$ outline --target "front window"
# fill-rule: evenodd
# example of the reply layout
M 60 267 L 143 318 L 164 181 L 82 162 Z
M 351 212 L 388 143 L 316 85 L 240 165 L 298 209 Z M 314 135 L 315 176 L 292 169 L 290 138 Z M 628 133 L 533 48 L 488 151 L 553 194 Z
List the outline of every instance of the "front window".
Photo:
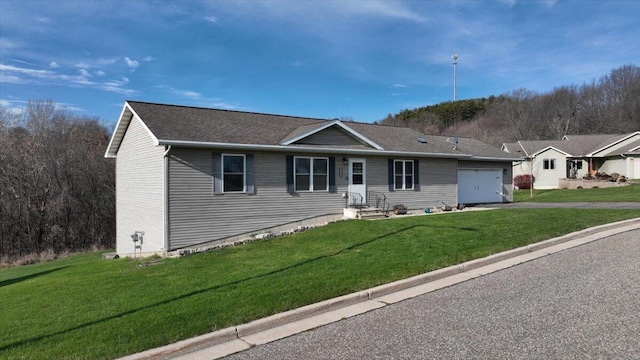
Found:
M 328 191 L 328 158 L 296 157 L 294 160 L 294 169 L 295 191 Z
M 223 155 L 223 192 L 245 192 L 245 155 Z
M 397 190 L 412 190 L 414 187 L 414 164 L 413 160 L 394 160 L 394 188 Z
M 544 159 L 543 162 L 543 168 L 546 170 L 551 170 L 555 169 L 555 159 Z

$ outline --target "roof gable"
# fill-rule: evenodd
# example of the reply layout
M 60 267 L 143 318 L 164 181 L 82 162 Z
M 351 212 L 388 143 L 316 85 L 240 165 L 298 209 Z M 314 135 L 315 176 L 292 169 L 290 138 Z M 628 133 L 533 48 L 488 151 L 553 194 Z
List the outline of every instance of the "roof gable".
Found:
M 519 154 L 526 155 L 526 153 L 520 144 L 521 143 L 503 143 L 501 147 L 501 150 L 508 153 Z
M 360 144 L 380 150 L 385 150 L 373 141 L 364 136 L 340 121 L 336 120 L 334 121 L 320 125 L 312 125 L 302 126 L 295 130 L 284 139 L 281 143 L 283 145 L 299 144 L 320 145 L 355 145 Z
M 623 150 L 625 142 L 634 142 L 634 139 L 640 139 L 640 131 L 636 131 L 636 132 L 628 134 L 622 135 L 618 135 L 610 139 L 606 142 L 600 144 L 587 156 L 608 156 L 622 153 L 615 150 Z
M 139 119 L 141 124 L 149 134 L 156 145 L 159 143 L 157 138 L 148 127 L 136 113 L 126 101 L 111 138 L 104 157 L 111 158 L 115 158 L 125 134 L 133 118 L 135 117 Z
M 572 155 L 564 151 L 553 146 L 548 146 L 540 150 L 533 154 L 532 153 L 532 157 L 535 157 L 543 153 L 548 151 L 553 150 L 560 153 L 565 155 L 566 156 L 570 156 Z

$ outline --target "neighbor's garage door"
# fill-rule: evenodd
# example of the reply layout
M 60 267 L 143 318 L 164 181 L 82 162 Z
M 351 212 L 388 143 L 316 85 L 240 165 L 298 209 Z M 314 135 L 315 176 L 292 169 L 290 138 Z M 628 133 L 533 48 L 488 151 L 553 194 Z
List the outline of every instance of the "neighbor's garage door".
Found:
M 485 203 L 502 202 L 502 170 L 498 169 L 458 169 L 458 203 L 462 204 Z

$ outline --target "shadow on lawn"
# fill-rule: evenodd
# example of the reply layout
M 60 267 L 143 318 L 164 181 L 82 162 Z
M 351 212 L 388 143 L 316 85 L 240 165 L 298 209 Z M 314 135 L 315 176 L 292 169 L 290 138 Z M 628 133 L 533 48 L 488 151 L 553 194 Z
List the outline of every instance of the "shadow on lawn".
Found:
M 337 256 L 343 253 L 374 242 L 412 229 L 421 227 L 434 228 L 433 226 L 427 225 L 413 225 L 408 227 L 389 233 L 349 246 L 331 254 L 327 254 L 293 264 L 289 266 L 262 274 L 249 277 L 224 284 L 217 285 L 212 287 L 195 291 L 169 299 L 145 306 L 134 309 L 93 321 L 87 322 L 74 327 L 56 332 L 35 337 L 8 344 L 4 346 L 0 347 L 0 351 L 2 351 L 32 343 L 45 339 L 82 329 L 95 325 L 134 314 L 141 311 L 164 305 L 208 292 L 231 286 L 235 286 L 245 282 L 262 278 L 281 273 L 300 267 L 313 262 Z M 458 227 L 452 226 L 435 226 L 436 227 L 456 230 L 471 231 L 479 231 L 475 228 Z
M 44 271 L 31 274 L 16 278 L 0 281 L 0 288 L 24 281 L 28 280 L 49 274 L 63 269 L 68 267 L 70 266 L 64 266 L 62 267 L 56 268 Z

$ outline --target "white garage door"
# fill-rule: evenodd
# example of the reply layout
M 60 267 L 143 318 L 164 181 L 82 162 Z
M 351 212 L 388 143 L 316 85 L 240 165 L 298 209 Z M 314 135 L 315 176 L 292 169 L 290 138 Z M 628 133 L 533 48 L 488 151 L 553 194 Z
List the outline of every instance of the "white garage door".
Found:
M 488 203 L 502 202 L 502 170 L 498 169 L 458 169 L 458 203 L 463 204 Z
M 633 177 L 631 178 L 636 179 L 640 179 L 640 158 L 635 158 L 633 160 L 634 162 Z

